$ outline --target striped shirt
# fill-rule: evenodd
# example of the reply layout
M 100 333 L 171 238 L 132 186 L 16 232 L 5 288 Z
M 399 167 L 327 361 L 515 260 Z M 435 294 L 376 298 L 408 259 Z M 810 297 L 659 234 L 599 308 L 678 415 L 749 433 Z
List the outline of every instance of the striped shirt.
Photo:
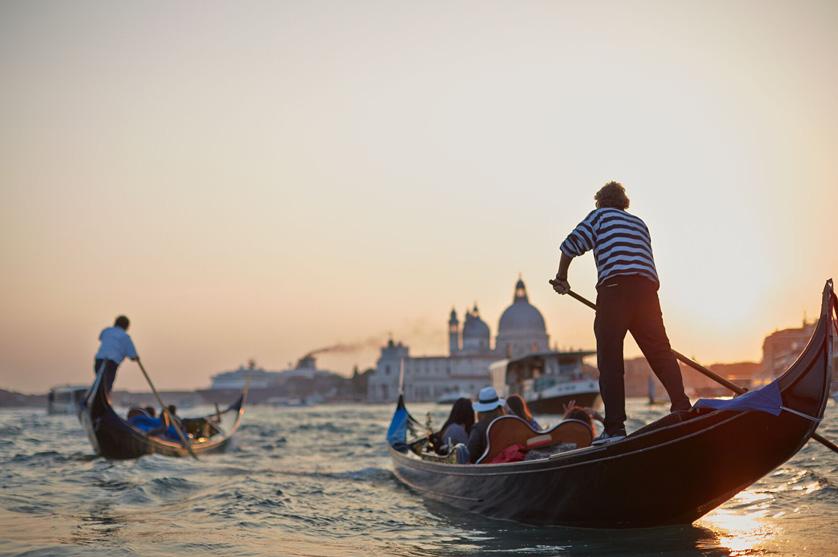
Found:
M 654 261 L 649 230 L 641 219 L 623 210 L 614 208 L 600 208 L 593 211 L 569 234 L 560 247 L 562 253 L 570 257 L 580 256 L 589 250 L 593 250 L 598 274 L 597 286 L 601 285 L 608 278 L 620 275 L 639 275 L 649 279 L 659 286 L 659 281 Z

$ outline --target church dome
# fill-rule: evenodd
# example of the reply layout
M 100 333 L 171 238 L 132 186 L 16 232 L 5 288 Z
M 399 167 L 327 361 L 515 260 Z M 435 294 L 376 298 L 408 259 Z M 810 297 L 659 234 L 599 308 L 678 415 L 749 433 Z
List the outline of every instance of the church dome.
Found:
M 530 303 L 523 280 L 519 279 L 515 286 L 515 292 L 512 305 L 505 310 L 500 319 L 496 341 L 496 352 L 508 358 L 520 357 L 530 353 L 549 350 L 549 338 L 546 332 L 545 322 L 541 312 Z
M 464 339 L 467 338 L 483 338 L 488 339 L 490 336 L 490 330 L 488 325 L 482 319 L 479 315 L 479 312 L 476 304 L 471 312 L 466 311 L 462 335 Z
M 466 311 L 462 334 L 463 343 L 462 350 L 465 353 L 481 353 L 490 351 L 490 340 L 491 336 L 489 326 L 480 317 L 476 303 L 472 311 Z
M 542 333 L 546 333 L 546 328 L 544 318 L 540 312 L 536 307 L 529 303 L 525 286 L 523 280 L 519 279 L 516 284 L 513 304 L 505 310 L 500 319 L 498 333 L 526 332 L 535 331 Z

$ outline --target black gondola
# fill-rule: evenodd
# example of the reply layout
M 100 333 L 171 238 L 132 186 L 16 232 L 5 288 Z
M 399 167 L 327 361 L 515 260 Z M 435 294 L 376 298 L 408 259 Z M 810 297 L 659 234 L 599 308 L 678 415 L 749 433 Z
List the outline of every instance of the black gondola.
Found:
M 534 524 L 602 528 L 649 527 L 678 524 L 689 524 L 742 491 L 796 454 L 815 432 L 828 401 L 833 358 L 832 349 L 838 329 L 838 302 L 830 279 L 824 290 L 819 321 L 810 341 L 796 362 L 769 386 L 778 394 L 778 415 L 754 410 L 694 410 L 691 419 L 681 421 L 669 416 L 648 425 L 615 443 L 555 453 L 546 458 L 501 464 L 449 464 L 422 452 L 428 438 L 407 441 L 407 432 L 411 419 L 400 396 L 388 437 L 395 475 L 407 486 L 426 497 L 484 515 Z
M 191 454 L 180 442 L 156 436 L 151 436 L 131 425 L 116 413 L 112 407 L 104 384 L 102 373 L 99 373 L 81 407 L 79 417 L 97 454 L 112 459 L 130 459 L 153 453 L 169 456 L 182 457 Z M 241 393 L 237 401 L 224 410 L 203 418 L 183 418 L 181 421 L 185 430 L 194 434 L 190 447 L 196 455 L 225 450 L 229 445 L 240 423 L 244 411 L 243 407 L 246 396 L 246 390 Z M 228 413 L 234 413 L 234 421 L 228 432 L 223 431 L 220 426 L 221 416 Z

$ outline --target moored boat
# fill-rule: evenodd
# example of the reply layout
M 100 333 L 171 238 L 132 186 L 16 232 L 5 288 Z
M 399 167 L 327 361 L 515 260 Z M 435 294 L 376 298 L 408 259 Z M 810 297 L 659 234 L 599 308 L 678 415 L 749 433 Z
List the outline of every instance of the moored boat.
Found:
M 62 414 L 74 415 L 79 412 L 81 403 L 90 386 L 82 385 L 62 385 L 51 388 L 47 396 L 47 413 L 51 415 Z
M 493 386 L 503 396 L 517 394 L 523 397 L 532 412 L 536 414 L 563 414 L 567 404 L 572 403 L 584 407 L 593 407 L 599 398 L 599 388 L 598 381 L 586 371 L 583 359 L 596 353 L 591 351 L 548 351 L 534 353 L 512 360 L 501 360 L 492 364 L 489 368 Z
M 579 379 L 553 384 L 535 393 L 531 393 L 529 397 L 525 399 L 531 411 L 535 414 L 563 414 L 566 406 L 572 403 L 582 407 L 592 407 L 597 403 L 600 394 L 598 383 L 595 379 Z
M 443 458 L 423 455 L 426 437 L 410 440 L 406 437 L 412 422 L 401 395 L 387 436 L 396 478 L 422 496 L 492 517 L 537 524 L 603 528 L 649 527 L 691 523 L 743 490 L 792 457 L 811 438 L 821 420 L 829 396 L 838 305 L 831 279 L 824 288 L 819 321 L 808 344 L 795 363 L 775 381 L 751 394 L 750 401 L 776 400 L 770 412 L 743 403 L 737 408 L 721 409 L 695 408 L 686 419 L 670 414 L 614 443 L 552 453 L 542 458 L 499 464 L 451 464 Z
M 100 372 L 82 404 L 79 417 L 97 454 L 112 459 L 130 459 L 153 453 L 177 457 L 188 456 L 191 452 L 179 441 L 149 434 L 135 427 L 116 413 L 112 406 Z M 227 408 L 205 417 L 195 418 L 180 418 L 183 428 L 189 436 L 191 451 L 197 455 L 225 450 L 230 444 L 243 416 L 246 389 L 241 392 L 237 400 Z M 232 423 L 227 431 L 222 429 L 222 420 L 229 413 Z

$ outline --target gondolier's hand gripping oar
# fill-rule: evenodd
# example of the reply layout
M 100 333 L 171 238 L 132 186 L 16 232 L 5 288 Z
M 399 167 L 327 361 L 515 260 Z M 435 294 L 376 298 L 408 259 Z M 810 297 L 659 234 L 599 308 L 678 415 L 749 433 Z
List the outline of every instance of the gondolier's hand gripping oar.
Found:
M 182 445 L 195 460 L 199 460 L 192 448 L 187 438 L 181 429 L 177 421 L 169 414 L 167 406 L 163 402 L 159 394 L 146 371 L 138 356 L 135 361 L 136 361 L 147 381 L 154 395 L 162 409 L 162 413 L 169 417 L 169 421 L 174 427 L 180 439 Z
M 747 392 L 747 389 L 733 383 L 718 375 L 707 368 L 688 358 L 679 352 L 673 349 L 672 351 L 676 358 L 685 364 L 736 393 L 741 394 Z M 826 447 L 838 453 L 838 447 L 833 443 L 816 432 L 813 432 L 812 437 Z M 567 294 L 587 306 L 596 311 L 597 307 L 594 303 L 569 289 Z M 551 279 L 550 284 L 554 284 Z

